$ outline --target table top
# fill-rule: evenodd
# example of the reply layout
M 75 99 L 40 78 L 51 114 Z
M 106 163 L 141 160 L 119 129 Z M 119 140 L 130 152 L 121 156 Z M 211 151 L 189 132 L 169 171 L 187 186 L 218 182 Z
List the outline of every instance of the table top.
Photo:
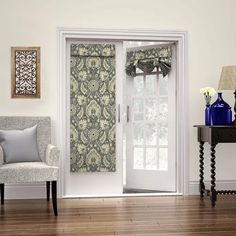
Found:
M 217 125 L 213 126 L 215 125 L 208 126 L 204 125 L 195 125 L 192 127 L 203 128 L 223 128 L 236 129 L 236 126 L 231 126 L 225 125 L 226 126 L 221 125 L 223 126 Z
M 194 125 L 194 127 L 196 127 L 198 131 L 198 141 L 201 142 L 208 142 L 209 144 L 226 143 L 236 143 L 236 126 L 212 126 L 198 125 Z

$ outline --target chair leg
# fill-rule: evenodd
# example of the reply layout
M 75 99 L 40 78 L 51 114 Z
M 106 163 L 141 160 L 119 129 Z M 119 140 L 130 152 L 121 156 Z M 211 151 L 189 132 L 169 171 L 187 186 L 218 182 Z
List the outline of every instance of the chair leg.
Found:
M 4 205 L 4 184 L 0 184 L 1 200 L 1 205 Z
M 58 215 L 57 206 L 57 181 L 52 181 L 52 199 L 54 214 L 56 216 Z
M 47 201 L 51 200 L 50 199 L 50 181 L 46 181 L 46 190 L 47 194 L 46 192 L 47 197 Z

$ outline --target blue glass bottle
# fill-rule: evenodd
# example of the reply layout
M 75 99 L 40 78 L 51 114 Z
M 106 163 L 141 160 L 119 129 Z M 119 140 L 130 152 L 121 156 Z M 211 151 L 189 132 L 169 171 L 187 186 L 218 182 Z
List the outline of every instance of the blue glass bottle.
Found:
M 228 104 L 224 101 L 222 97 L 222 93 L 220 92 L 219 91 L 217 100 L 211 105 L 211 109 L 212 121 L 213 125 L 228 125 L 228 109 L 230 108 L 229 104 Z

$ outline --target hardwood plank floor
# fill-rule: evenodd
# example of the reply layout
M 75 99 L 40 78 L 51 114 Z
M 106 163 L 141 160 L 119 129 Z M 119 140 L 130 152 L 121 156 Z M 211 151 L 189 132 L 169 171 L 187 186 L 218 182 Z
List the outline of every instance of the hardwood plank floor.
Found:
M 72 236 L 76 235 L 83 236 L 93 235 L 95 236 L 118 235 L 122 236 L 131 235 L 145 236 L 154 235 L 220 235 L 225 236 L 232 235 L 236 236 L 236 196 L 219 196 L 216 207 L 212 208 L 208 198 L 202 201 L 196 196 L 173 196 L 165 197 L 162 196 L 158 197 L 137 197 L 115 198 L 77 199 L 62 199 L 58 200 L 59 217 L 55 217 L 51 206 L 51 200 L 48 204 L 46 200 L 6 200 L 4 206 L 1 206 L 0 223 L 0 236 L 27 235 L 59 235 Z

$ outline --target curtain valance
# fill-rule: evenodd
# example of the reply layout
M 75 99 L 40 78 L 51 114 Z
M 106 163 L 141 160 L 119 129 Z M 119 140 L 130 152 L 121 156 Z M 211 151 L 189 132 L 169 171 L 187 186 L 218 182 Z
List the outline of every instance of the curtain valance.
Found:
M 90 57 L 115 57 L 115 45 L 107 44 L 71 44 L 71 56 Z
M 171 57 L 172 53 L 171 48 L 170 46 L 166 47 L 162 47 L 149 49 L 133 51 L 129 51 L 127 52 L 126 65 L 126 74 L 130 76 L 135 77 L 136 75 L 136 68 L 138 68 L 143 71 L 143 72 L 148 73 L 152 72 L 157 66 L 157 68 L 159 67 L 164 77 L 170 72 L 171 68 Z

